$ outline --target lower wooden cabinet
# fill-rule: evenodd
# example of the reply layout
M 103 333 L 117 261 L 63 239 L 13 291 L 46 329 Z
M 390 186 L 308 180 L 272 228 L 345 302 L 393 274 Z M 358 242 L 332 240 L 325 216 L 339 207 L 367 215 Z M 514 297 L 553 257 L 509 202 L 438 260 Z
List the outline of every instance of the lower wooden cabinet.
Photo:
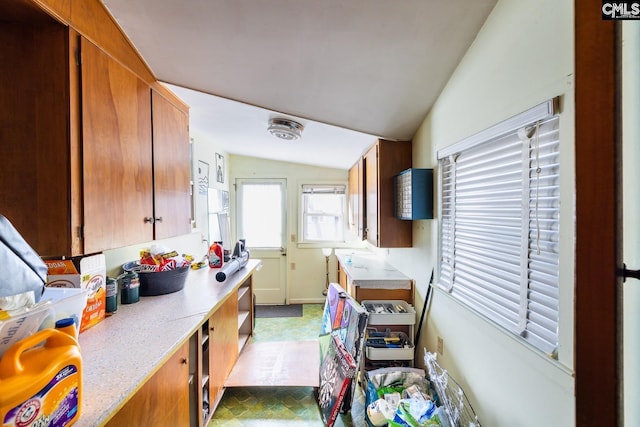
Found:
M 215 408 L 222 396 L 225 381 L 238 357 L 238 299 L 230 296 L 224 303 L 209 319 L 209 339 L 210 343 L 209 350 L 209 398 L 211 403 L 211 407 Z
M 235 364 L 241 351 L 253 332 L 253 299 L 252 276 L 249 276 L 218 308 L 203 324 L 200 330 L 195 333 L 190 339 L 192 352 L 193 377 L 191 381 L 191 426 L 207 426 L 224 392 L 224 384 Z
M 178 349 L 174 354 L 127 402 L 107 423 L 107 427 L 170 426 L 183 426 L 200 427 L 207 426 L 223 394 L 225 382 L 236 362 L 242 349 L 253 333 L 253 299 L 252 276 L 248 275 L 226 298 L 189 338 Z
M 190 422 L 189 399 L 189 382 L 190 378 L 189 365 L 189 343 L 185 342 L 174 354 L 138 391 L 115 415 L 107 424 L 108 427 L 166 426 L 188 426 Z

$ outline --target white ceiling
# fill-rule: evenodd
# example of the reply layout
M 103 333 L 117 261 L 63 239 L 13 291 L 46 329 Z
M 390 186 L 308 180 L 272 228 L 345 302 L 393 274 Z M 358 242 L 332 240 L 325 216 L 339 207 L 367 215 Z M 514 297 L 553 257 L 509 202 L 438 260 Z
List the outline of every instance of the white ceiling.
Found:
M 160 81 L 164 82 L 191 107 L 192 134 L 201 135 L 229 153 L 346 169 L 379 137 L 401 140 L 411 139 L 495 4 L 495 0 L 137 0 L 102 0 Z M 276 116 L 292 118 L 306 126 L 299 141 L 281 141 L 267 133 L 268 119 Z

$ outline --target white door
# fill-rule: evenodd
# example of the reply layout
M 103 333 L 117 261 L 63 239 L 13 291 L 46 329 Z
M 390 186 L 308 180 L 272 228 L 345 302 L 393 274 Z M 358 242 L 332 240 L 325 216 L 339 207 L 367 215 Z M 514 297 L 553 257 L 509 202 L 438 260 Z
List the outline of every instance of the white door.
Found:
M 257 304 L 286 304 L 286 179 L 236 179 L 237 215 L 236 221 L 237 227 L 237 238 L 246 240 L 245 245 L 250 251 L 250 257 L 262 260 L 262 268 L 253 275 L 253 286 Z

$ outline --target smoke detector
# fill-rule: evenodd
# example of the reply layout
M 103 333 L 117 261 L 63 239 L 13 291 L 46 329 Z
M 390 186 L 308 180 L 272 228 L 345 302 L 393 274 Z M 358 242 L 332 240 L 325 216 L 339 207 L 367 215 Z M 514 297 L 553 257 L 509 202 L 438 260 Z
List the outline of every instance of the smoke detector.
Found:
M 278 138 L 289 141 L 299 139 L 304 128 L 302 124 L 292 120 L 283 118 L 273 118 L 269 120 L 269 124 L 268 129 L 269 133 Z

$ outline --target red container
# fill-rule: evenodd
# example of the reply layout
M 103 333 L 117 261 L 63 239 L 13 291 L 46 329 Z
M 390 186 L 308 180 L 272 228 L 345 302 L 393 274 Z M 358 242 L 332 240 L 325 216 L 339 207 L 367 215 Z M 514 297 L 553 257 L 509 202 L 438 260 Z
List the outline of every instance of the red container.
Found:
M 223 248 L 221 242 L 214 242 L 209 249 L 209 256 L 208 254 L 210 268 L 222 268 L 224 261 L 223 252 Z

